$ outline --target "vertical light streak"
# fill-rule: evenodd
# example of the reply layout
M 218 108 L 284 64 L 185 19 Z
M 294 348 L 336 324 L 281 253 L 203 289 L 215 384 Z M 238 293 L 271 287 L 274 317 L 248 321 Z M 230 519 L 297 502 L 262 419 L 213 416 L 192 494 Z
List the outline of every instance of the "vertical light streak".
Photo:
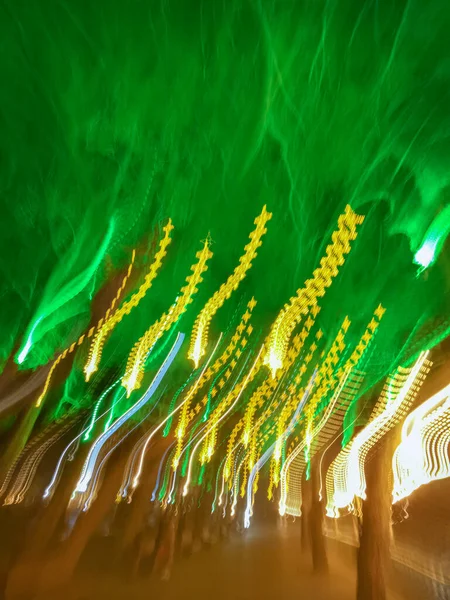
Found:
M 110 428 L 114 418 L 114 412 L 117 406 L 123 398 L 125 395 L 125 391 L 120 389 L 117 389 L 115 395 L 114 394 L 114 399 L 112 403 L 111 408 L 107 422 L 105 423 L 104 432 L 108 431 L 109 427 Z
M 119 490 L 117 498 L 126 498 L 128 494 L 128 488 L 130 484 L 136 458 L 137 454 L 144 443 L 147 436 L 147 431 L 137 441 L 129 455 L 124 472 L 124 475 L 121 486 Z M 149 418 L 159 403 L 166 389 L 167 385 L 161 392 L 157 400 L 153 404 L 151 408 L 145 417 L 145 421 Z M 131 503 L 131 494 L 128 498 Z
M 90 424 L 86 430 L 83 437 L 83 441 L 88 441 L 91 433 L 93 429 L 95 423 L 97 419 L 97 416 L 101 403 L 107 394 L 119 383 L 120 379 L 118 379 L 103 392 L 96 403 L 95 407 L 93 411 L 91 419 Z
M 337 435 L 332 439 L 321 453 L 318 470 L 319 476 L 319 500 L 323 500 L 323 484 L 322 467 L 324 456 L 337 439 L 342 435 L 344 440 L 345 435 L 348 430 L 353 428 L 358 419 L 363 414 L 363 408 L 347 425 L 343 427 L 342 432 L 339 430 L 339 426 L 334 426 L 334 432 L 338 431 Z M 357 393 L 362 383 L 364 377 L 358 373 L 352 370 L 348 378 L 352 380 L 350 384 L 350 391 L 346 393 L 345 388 L 342 395 L 346 395 L 346 401 L 344 405 L 339 407 L 339 410 L 343 410 L 345 418 L 346 413 Z
M 305 464 L 310 458 L 308 451 L 308 459 L 302 452 L 320 432 L 330 417 L 335 407 L 347 380 L 349 374 L 347 371 L 343 376 L 335 392 L 320 421 L 309 430 L 309 439 L 305 436 L 303 440 L 295 448 L 283 465 L 281 477 L 281 495 L 279 505 L 279 513 L 283 516 L 286 512 L 295 516 L 300 516 L 301 512 L 301 481 Z M 296 481 L 293 483 L 289 473 L 292 463 L 298 457 L 300 457 L 300 465 L 295 477 Z M 289 488 L 296 486 L 295 490 L 291 491 L 291 501 L 288 500 L 288 487 L 287 482 L 289 478 L 290 482 Z
M 67 456 L 71 450 L 74 453 L 77 443 L 88 430 L 90 425 L 83 430 L 74 438 L 69 443 L 61 454 L 59 458 L 54 472 L 52 478 L 43 495 L 43 499 L 46 499 L 52 495 L 57 484 L 58 483 L 62 468 L 62 466 L 66 459 L 66 455 L 69 461 L 73 459 L 73 457 Z M 110 411 L 112 407 L 110 407 L 100 415 L 96 417 L 96 419 L 94 423 L 97 422 L 106 415 Z
M 153 503 L 156 499 L 156 496 L 159 488 L 161 476 L 162 468 L 165 460 L 168 454 L 173 447 L 175 443 L 176 442 L 172 442 L 165 451 L 160 461 L 155 486 L 152 493 L 151 500 Z
M 208 371 L 209 379 L 217 374 L 213 381 L 211 388 L 204 400 L 207 407 L 205 417 L 208 411 L 210 398 L 216 394 L 218 389 L 222 389 L 230 377 L 239 357 L 244 350 L 248 342 L 246 335 L 251 335 L 253 329 L 249 321 L 253 310 L 256 305 L 256 302 L 253 297 L 248 304 L 245 311 L 235 332 L 225 350 Z M 190 421 L 193 417 L 193 411 L 190 411 L 190 401 L 184 405 L 179 417 L 178 424 L 176 429 L 177 445 L 176 451 L 173 458 L 173 465 L 176 470 L 179 462 L 184 440 L 185 433 Z M 218 411 L 214 411 L 212 418 L 214 418 Z M 219 372 L 223 365 L 223 375 Z M 216 380 L 220 379 L 216 387 Z M 227 361 L 232 358 L 230 362 Z

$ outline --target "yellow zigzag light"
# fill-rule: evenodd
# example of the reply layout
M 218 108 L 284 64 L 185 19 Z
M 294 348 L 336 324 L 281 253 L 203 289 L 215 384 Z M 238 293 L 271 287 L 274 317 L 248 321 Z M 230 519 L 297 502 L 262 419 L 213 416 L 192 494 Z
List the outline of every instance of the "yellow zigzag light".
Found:
M 281 473 L 281 485 L 280 514 L 285 514 L 287 506 L 290 514 L 300 514 L 300 508 L 299 501 L 301 489 L 301 479 L 296 478 L 294 491 L 290 495 L 294 497 L 292 502 L 287 502 L 288 489 L 287 482 L 291 475 L 290 470 L 291 465 L 300 452 L 305 451 L 305 460 L 309 460 L 311 445 L 314 437 L 321 429 L 331 413 L 325 412 L 326 417 L 321 419 L 319 425 L 313 426 L 314 416 L 318 405 L 327 394 L 336 387 L 338 380 L 335 373 L 339 358 L 345 348 L 344 339 L 351 322 L 346 316 L 331 346 L 318 371 L 313 383 L 315 392 L 305 408 L 306 424 L 304 438 L 295 448 L 283 465 Z M 331 405 L 334 409 L 334 404 L 339 396 L 334 395 Z M 294 512 L 291 513 L 291 504 Z
M 318 423 L 314 425 L 314 429 L 310 435 L 310 448 L 307 453 L 292 451 L 297 454 L 291 458 L 291 464 L 289 470 L 290 481 L 295 478 L 296 484 L 290 486 L 288 490 L 288 498 L 286 502 L 286 512 L 294 511 L 297 515 L 301 515 L 301 505 L 302 501 L 301 488 L 304 469 L 307 463 L 307 458 L 311 459 L 313 455 L 337 430 L 340 426 L 345 416 L 346 410 L 355 397 L 363 381 L 363 377 L 355 369 L 367 348 L 377 329 L 385 310 L 380 304 L 374 312 L 374 316 L 368 324 L 359 342 L 344 366 L 336 372 L 337 379 L 345 383 L 338 388 L 338 395 L 339 405 L 335 412 L 334 407 L 336 403 L 333 399 Z M 307 445 L 304 439 L 302 445 Z M 293 471 L 297 472 L 295 477 Z
M 91 338 L 95 332 L 99 330 L 107 319 L 118 301 L 125 287 L 133 268 L 135 259 L 135 251 L 133 249 L 131 261 L 128 267 L 127 272 L 123 279 L 121 284 L 110 306 L 104 315 L 93 328 L 92 326 L 87 333 L 81 335 L 77 341 L 63 351 L 55 360 L 51 367 L 46 379 L 44 387 L 42 392 L 38 398 L 36 404 L 36 408 L 40 407 L 47 393 L 53 373 L 58 365 L 67 355 L 72 353 L 75 349 L 83 343 L 86 338 Z
M 269 490 L 270 500 L 272 496 L 271 491 L 274 484 L 276 488 L 279 482 L 281 454 L 284 441 L 284 433 L 286 429 L 286 424 L 294 412 L 304 391 L 301 387 L 298 392 L 295 392 L 295 386 L 291 386 L 290 390 L 290 400 L 285 403 L 277 421 L 277 437 L 271 463 Z M 317 348 L 315 340 L 309 348 L 309 352 L 305 357 L 297 375 L 295 379 L 296 386 L 300 385 L 303 379 L 303 376 L 307 370 L 309 364 L 312 359 Z M 308 319 L 300 335 L 302 336 L 302 347 L 304 340 L 309 333 L 310 327 L 308 328 Z M 320 340 L 323 334 L 321 330 L 316 333 L 316 340 Z
M 206 432 L 197 442 L 192 451 L 190 456 L 185 484 L 183 490 L 183 496 L 187 496 L 191 478 L 192 467 L 193 461 L 196 451 L 203 440 L 212 434 L 210 438 L 212 446 L 210 452 L 208 448 L 208 456 L 211 457 L 214 451 L 214 446 L 216 442 L 217 430 L 220 422 L 227 417 L 239 401 L 242 394 L 245 390 L 247 386 L 254 378 L 258 372 L 261 364 L 261 360 L 262 348 L 261 348 L 249 370 L 239 384 L 235 386 L 231 392 L 227 394 L 225 398 L 215 410 L 213 413 L 213 419 L 210 418 L 207 424 Z
M 239 260 L 239 264 L 234 271 L 207 302 L 194 323 L 188 357 L 193 361 L 197 369 L 200 360 L 205 354 L 208 340 L 209 324 L 217 311 L 238 287 L 240 283 L 245 277 L 247 272 L 252 267 L 252 262 L 257 254 L 257 248 L 262 245 L 261 238 L 267 231 L 265 225 L 272 216 L 272 214 L 266 211 L 266 206 L 264 206 L 261 213 L 254 221 L 256 227 L 251 233 L 249 242 L 245 247 L 245 252 Z
M 205 438 L 201 460 L 206 456 L 207 460 L 210 460 L 214 452 L 216 444 L 218 430 L 218 426 L 221 421 L 232 409 L 246 388 L 253 380 L 256 376 L 262 364 L 261 350 L 247 374 L 231 391 L 226 394 L 224 398 L 214 410 L 211 414 L 207 424 L 207 434 Z
M 162 260 L 167 252 L 166 250 L 171 241 L 170 233 L 173 228 L 170 218 L 167 224 L 163 229 L 164 235 L 160 242 L 159 248 L 141 286 L 135 294 L 108 318 L 105 321 L 93 339 L 89 353 L 89 357 L 84 369 L 85 378 L 88 382 L 93 373 L 97 371 L 101 358 L 103 347 L 107 337 L 124 316 L 130 313 L 133 308 L 137 306 L 151 286 L 162 264 Z
M 412 403 L 430 368 L 430 363 L 427 359 L 428 352 L 423 352 L 412 368 L 408 369 L 399 368 L 394 376 L 390 377 L 374 410 L 369 424 L 346 446 L 342 449 L 328 470 L 326 479 L 327 495 L 327 515 L 331 517 L 339 517 L 339 509 L 352 508 L 354 497 L 365 499 L 366 482 L 365 475 L 365 461 L 370 449 L 405 415 Z
M 345 255 L 349 253 L 351 249 L 350 242 L 357 237 L 356 227 L 363 222 L 364 217 L 356 214 L 348 204 L 345 211 L 338 219 L 338 229 L 332 233 L 332 243 L 327 246 L 325 255 L 320 262 L 320 267 L 313 272 L 313 277 L 305 282 L 305 286 L 297 291 L 297 295 L 291 299 L 289 303 L 284 306 L 275 320 L 268 338 L 267 349 L 264 359 L 264 364 L 268 366 L 274 376 L 283 365 L 289 341 L 293 331 L 303 315 L 307 314 L 310 309 L 317 304 L 317 299 L 324 296 L 326 290 L 331 284 L 333 278 L 339 273 L 339 267 L 343 265 L 345 260 Z
M 253 330 L 251 324 L 246 325 L 251 316 L 251 312 L 256 305 L 256 301 L 252 298 L 247 307 L 237 328 L 230 342 L 223 353 L 207 371 L 204 383 L 211 379 L 227 362 L 234 352 L 245 331 L 250 336 Z M 201 411 L 201 405 L 206 406 L 208 399 L 208 395 L 205 395 L 200 403 L 191 411 L 191 402 L 192 398 L 183 405 L 176 430 L 177 445 L 172 462 L 174 470 L 178 467 L 187 428 L 192 419 Z M 217 388 L 222 389 L 230 377 L 237 362 L 235 357 L 230 362 L 227 370 L 211 391 L 211 397 L 217 396 Z M 247 343 L 245 339 L 243 346 Z
M 278 399 L 273 399 L 254 425 L 254 417 L 258 408 L 262 408 L 273 393 L 280 379 L 292 366 L 296 361 L 314 323 L 313 319 L 309 317 L 300 333 L 294 337 L 293 343 L 288 351 L 285 363 L 279 378 L 265 379 L 255 391 L 249 401 L 244 416 L 236 425 L 231 435 L 227 448 L 227 453 L 223 476 L 225 481 L 229 480 L 234 452 L 241 443 L 246 449 L 250 444 L 250 449 L 247 453 L 247 459 L 246 468 L 251 470 L 256 462 L 257 446 L 261 446 L 263 442 L 259 433 L 261 425 L 266 422 L 270 414 L 274 414 L 280 405 L 289 403 L 289 395 L 295 394 L 296 386 L 300 383 L 303 373 L 303 364 L 295 379 L 295 384 L 290 385 L 287 392 L 283 392 Z M 315 344 L 312 344 L 304 362 L 309 363 L 316 348 Z M 235 444 L 236 437 L 242 428 L 244 432 L 240 440 Z M 317 305 L 313 310 L 314 318 L 318 313 L 320 309 Z M 316 333 L 317 340 L 321 336 L 321 332 Z M 268 438 L 267 433 L 263 435 L 266 442 Z M 274 429 L 277 424 L 274 420 L 272 427 Z M 244 468 L 244 478 L 246 472 Z
M 127 396 L 130 396 L 131 392 L 139 388 L 142 381 L 145 363 L 149 352 L 156 342 L 163 334 L 167 330 L 176 322 L 192 300 L 192 296 L 198 291 L 197 285 L 203 280 L 202 275 L 207 269 L 207 261 L 212 257 L 212 253 L 209 248 L 209 243 L 206 239 L 202 250 L 196 254 L 198 261 L 191 268 L 192 274 L 187 277 L 186 284 L 181 290 L 180 295 L 170 309 L 167 314 L 165 313 L 150 327 L 134 346 L 129 356 L 124 376 L 122 379 L 121 385 L 127 390 Z
M 394 454 L 393 461 L 394 484 L 393 493 L 393 499 L 394 503 L 408 496 L 419 487 L 432 481 L 450 477 L 450 459 L 449 455 L 450 437 L 450 384 L 421 405 L 406 418 L 402 430 L 402 439 Z

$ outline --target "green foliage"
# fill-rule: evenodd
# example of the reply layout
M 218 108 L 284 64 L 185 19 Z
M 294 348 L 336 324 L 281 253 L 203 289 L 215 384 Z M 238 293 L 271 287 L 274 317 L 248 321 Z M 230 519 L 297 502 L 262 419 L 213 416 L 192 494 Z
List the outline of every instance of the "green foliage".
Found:
M 267 329 L 277 312 L 316 267 L 345 203 L 367 216 L 351 254 L 324 301 L 319 323 L 327 334 L 348 313 L 355 341 L 379 301 L 388 309 L 374 355 L 373 381 L 395 364 L 415 323 L 447 313 L 443 267 L 445 256 L 418 278 L 413 260 L 431 223 L 445 207 L 449 176 L 449 8 L 443 0 L 423 4 L 385 0 L 373 3 L 342 0 L 332 3 L 289 0 L 265 2 L 159 1 L 97 2 L 57 0 L 5 3 L 0 9 L 0 36 L 2 40 L 0 108 L 0 194 L 2 209 L 0 245 L 2 361 L 16 348 L 25 349 L 22 368 L 41 366 L 78 337 L 88 324 L 91 302 L 111 273 L 127 265 L 133 246 L 145 251 L 162 221 L 170 216 L 175 224 L 174 239 L 161 273 L 148 296 L 117 328 L 105 346 L 105 360 L 122 366 L 132 345 L 177 296 L 203 239 L 210 234 L 214 256 L 182 328 L 188 333 L 197 312 L 233 269 L 263 204 L 273 213 L 265 240 L 240 292 L 259 301 L 254 316 Z M 212 332 L 224 330 L 236 308 L 237 295 L 217 313 Z M 79 393 L 65 390 L 73 401 Z

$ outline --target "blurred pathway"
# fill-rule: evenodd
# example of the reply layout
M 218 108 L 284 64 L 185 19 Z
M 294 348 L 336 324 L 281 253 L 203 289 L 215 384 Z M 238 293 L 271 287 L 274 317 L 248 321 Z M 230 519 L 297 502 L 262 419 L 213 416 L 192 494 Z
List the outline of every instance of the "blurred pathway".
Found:
M 199 600 L 246 600 L 254 598 L 260 600 L 353 600 L 355 596 L 355 582 L 349 571 L 331 565 L 329 576 L 313 575 L 308 559 L 301 554 L 299 529 L 296 525 L 284 526 L 260 527 L 256 525 L 242 535 L 235 535 L 228 540 L 223 540 L 188 557 L 180 559 L 175 563 L 170 581 L 166 582 L 158 580 L 155 576 L 141 577 L 129 583 L 120 578 L 102 576 L 83 578 L 72 585 L 70 590 L 64 590 L 64 600 L 142 600 L 150 598 L 159 598 L 166 600 L 194 599 Z M 51 596 L 46 595 L 46 600 L 61 600 L 62 590 Z

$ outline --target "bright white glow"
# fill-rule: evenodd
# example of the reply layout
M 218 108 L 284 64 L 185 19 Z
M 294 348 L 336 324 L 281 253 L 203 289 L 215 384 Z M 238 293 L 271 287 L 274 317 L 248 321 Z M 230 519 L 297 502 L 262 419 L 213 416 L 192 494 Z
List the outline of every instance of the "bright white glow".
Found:
M 18 364 L 22 364 L 26 358 L 31 348 L 33 340 L 32 337 L 35 330 L 38 325 L 42 320 L 42 317 L 39 317 L 36 321 L 31 330 L 29 334 L 26 342 L 23 348 L 17 357 L 17 362 Z
M 427 240 L 416 253 L 414 257 L 414 263 L 420 266 L 424 269 L 428 267 L 434 262 L 436 253 L 437 240 Z
M 393 499 L 394 503 L 408 496 L 419 487 L 434 480 L 450 477 L 450 461 L 449 457 L 450 431 L 450 384 L 420 406 L 407 417 L 402 428 L 402 439 L 394 454 L 393 461 L 394 484 L 393 493 Z

